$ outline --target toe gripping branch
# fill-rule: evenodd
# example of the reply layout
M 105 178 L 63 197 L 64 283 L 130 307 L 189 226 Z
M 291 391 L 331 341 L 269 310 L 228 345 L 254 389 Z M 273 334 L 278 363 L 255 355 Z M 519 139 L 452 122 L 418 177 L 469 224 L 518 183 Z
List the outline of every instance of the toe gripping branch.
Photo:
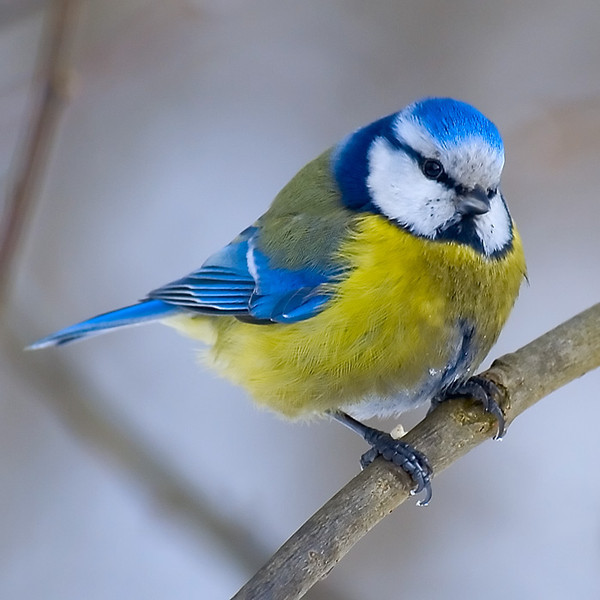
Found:
M 416 503 L 421 506 L 426 506 L 432 498 L 431 478 L 433 473 L 426 456 L 407 443 L 394 438 L 389 434 L 366 425 L 341 411 L 331 411 L 329 416 L 360 435 L 371 447 L 361 458 L 361 466 L 365 468 L 380 456 L 405 471 L 411 478 L 416 486 L 410 491 L 413 495 L 425 491 L 424 498 Z M 482 404 L 485 411 L 496 418 L 498 426 L 494 439 L 502 439 L 506 431 L 506 425 L 504 415 L 497 400 L 502 395 L 499 387 L 491 381 L 481 376 L 474 376 L 467 380 L 455 383 L 443 394 L 433 399 L 431 409 L 435 408 L 439 404 L 449 399 L 469 397 Z
M 497 421 L 497 431 L 493 438 L 500 441 L 506 433 L 506 427 L 505 418 L 501 408 L 496 398 L 501 397 L 501 392 L 498 386 L 490 380 L 480 376 L 474 376 L 464 381 L 457 382 L 447 390 L 443 396 L 436 398 L 432 401 L 432 409 L 442 402 L 449 399 L 469 397 L 482 404 L 485 411 L 495 417 Z
M 360 435 L 372 447 L 361 458 L 361 465 L 364 469 L 379 456 L 405 471 L 411 478 L 416 486 L 411 491 L 412 496 L 425 490 L 425 497 L 416 503 L 420 506 L 427 506 L 432 496 L 431 479 L 433 472 L 425 455 L 406 443 L 394 438 L 389 434 L 366 425 L 342 412 L 331 412 L 331 417 Z

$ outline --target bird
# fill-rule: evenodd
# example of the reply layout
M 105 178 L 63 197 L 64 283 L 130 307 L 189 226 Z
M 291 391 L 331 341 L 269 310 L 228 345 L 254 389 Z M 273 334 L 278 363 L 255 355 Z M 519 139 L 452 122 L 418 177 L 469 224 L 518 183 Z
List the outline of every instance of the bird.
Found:
M 408 473 L 414 482 L 413 493 L 426 492 L 421 504 L 430 502 L 432 470 L 425 455 L 408 444 L 362 422 L 367 418 L 394 416 L 430 401 L 434 405 L 453 396 L 470 395 L 498 418 L 498 437 L 504 433 L 504 418 L 495 398 L 492 383 L 473 374 L 496 340 L 513 307 L 526 272 L 522 242 L 499 186 L 504 163 L 504 145 L 497 127 L 471 104 L 451 98 L 427 97 L 356 130 L 303 167 L 276 196 L 266 212 L 228 244 L 208 258 L 197 271 L 151 291 L 142 301 L 92 318 L 49 335 L 29 346 L 33 349 L 59 345 L 131 325 L 159 321 L 207 344 L 204 361 L 230 380 L 246 389 L 258 404 L 293 420 L 329 416 L 357 432 L 372 446 L 361 458 L 363 468 L 380 454 Z

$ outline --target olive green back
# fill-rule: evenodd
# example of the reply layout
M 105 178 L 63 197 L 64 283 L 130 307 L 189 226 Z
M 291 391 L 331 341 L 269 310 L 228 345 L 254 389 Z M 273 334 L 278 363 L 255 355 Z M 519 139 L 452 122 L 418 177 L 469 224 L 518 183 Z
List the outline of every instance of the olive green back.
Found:
M 356 218 L 356 214 L 343 206 L 338 188 L 331 172 L 331 149 L 323 153 L 300 170 L 297 174 L 279 193 L 268 210 L 259 220 L 257 224 L 261 231 L 258 241 L 258 248 L 270 258 L 271 267 L 292 269 L 313 268 L 329 270 L 335 265 L 340 245 Z

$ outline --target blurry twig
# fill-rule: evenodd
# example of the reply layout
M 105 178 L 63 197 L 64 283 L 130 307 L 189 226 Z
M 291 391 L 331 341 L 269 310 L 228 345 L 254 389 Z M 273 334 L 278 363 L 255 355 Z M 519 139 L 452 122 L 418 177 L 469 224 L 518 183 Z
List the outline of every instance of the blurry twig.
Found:
M 123 419 L 113 414 L 99 401 L 93 401 L 73 381 L 72 375 L 62 372 L 59 365 L 38 364 L 35 369 L 26 368 L 22 353 L 23 345 L 1 321 L 1 336 L 14 369 L 23 371 L 23 377 L 31 382 L 34 376 L 54 410 L 77 434 L 109 456 L 147 489 L 156 503 L 184 520 L 190 532 L 198 539 L 205 540 L 208 532 L 219 546 L 244 569 L 253 572 L 266 553 L 249 529 L 218 513 L 212 503 L 206 498 L 146 443 L 123 423 Z M 70 43 L 75 24 L 79 0 L 54 0 L 48 14 L 45 38 L 40 45 L 37 73 L 40 83 L 38 97 L 33 105 L 22 152 L 16 163 L 14 182 L 7 199 L 3 219 L 0 223 L 0 313 L 6 304 L 11 274 L 28 215 L 31 211 L 62 110 L 68 97 Z M 323 590 L 323 597 L 336 600 L 336 593 L 331 590 Z
M 60 420 L 87 443 L 101 452 L 129 474 L 131 478 L 147 490 L 156 504 L 183 519 L 189 532 L 204 540 L 208 534 L 213 534 L 217 544 L 221 544 L 228 555 L 234 557 L 245 569 L 254 570 L 261 559 L 266 553 L 245 529 L 230 519 L 216 513 L 209 499 L 202 497 L 201 491 L 183 477 L 128 425 L 123 416 L 112 411 L 85 386 L 79 383 L 76 376 L 62 367 L 60 361 L 39 357 L 29 352 L 24 360 L 23 345 L 8 326 L 6 319 L 0 319 L 0 335 L 11 369 L 39 389 L 50 407 Z
M 148 493 L 152 502 L 185 524 L 186 530 L 194 538 L 206 545 L 207 538 L 227 556 L 247 572 L 254 572 L 267 555 L 266 549 L 262 546 L 257 532 L 247 525 L 232 519 L 230 515 L 221 514 L 212 501 L 203 495 L 200 489 L 184 477 L 130 427 L 122 416 L 111 411 L 101 399 L 95 398 L 89 387 L 79 383 L 73 373 L 63 368 L 59 361 L 29 353 L 24 361 L 22 341 L 15 336 L 5 319 L 0 318 L 0 337 L 12 370 L 37 387 L 55 414 L 78 436 L 105 455 Z M 338 600 L 338 594 L 328 587 L 317 591 L 310 599 Z
M 19 242 L 22 236 L 27 217 L 30 212 L 57 126 L 59 117 L 67 96 L 68 69 L 71 32 L 74 28 L 77 8 L 80 0 L 54 0 L 49 10 L 45 39 L 40 44 L 37 72 L 37 76 L 40 80 L 39 95 L 33 106 L 28 126 L 28 131 L 21 158 L 17 160 L 14 177 L 15 182 L 7 199 L 3 220 L 0 224 L 0 305 L 6 301 L 11 273 Z
M 28 369 L 22 355 L 23 344 L 6 328 L 6 322 L 0 321 L 1 337 L 15 371 L 22 370 L 24 378 L 32 382 L 34 377 L 54 410 L 77 434 L 107 454 L 147 489 L 157 504 L 184 519 L 190 532 L 198 539 L 205 540 L 207 533 L 212 534 L 214 541 L 243 568 L 251 572 L 257 567 L 266 553 L 249 529 L 218 513 L 212 503 L 206 498 L 146 443 L 123 423 L 123 419 L 113 414 L 99 401 L 95 402 L 74 383 L 72 375 L 62 372 L 59 365 L 38 364 L 35 369 Z M 54 0 L 48 14 L 45 38 L 40 45 L 37 73 L 40 82 L 39 95 L 33 106 L 21 157 L 17 160 L 13 186 L 8 196 L 3 219 L 0 223 L 0 309 L 5 308 L 12 269 L 28 215 L 31 211 L 62 110 L 68 97 L 69 71 L 69 53 L 79 0 Z M 337 594 L 332 590 L 322 590 L 323 594 L 315 594 L 314 600 L 321 597 L 336 600 Z
M 263 568 L 235 595 L 233 600 L 246 600 L 264 598 L 271 600 L 293 600 L 301 597 L 317 582 L 325 577 L 359 539 L 395 508 L 409 497 L 411 483 L 407 475 L 381 459 L 377 460 L 352 480 L 303 525 L 275 554 Z M 496 383 L 503 392 L 503 409 L 508 423 L 544 396 L 600 365 L 600 307 L 599 303 L 513 353 L 502 356 L 483 375 Z M 466 400 L 445 402 L 406 435 L 403 439 L 425 453 L 437 474 L 495 433 L 496 424 L 494 419 L 484 415 L 480 406 Z

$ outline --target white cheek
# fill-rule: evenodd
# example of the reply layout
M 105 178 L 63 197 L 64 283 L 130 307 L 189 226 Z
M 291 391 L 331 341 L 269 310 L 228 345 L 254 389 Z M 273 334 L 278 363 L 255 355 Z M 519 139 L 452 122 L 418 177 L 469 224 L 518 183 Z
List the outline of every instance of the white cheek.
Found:
M 510 242 L 512 237 L 510 215 L 499 193 L 491 200 L 489 212 L 476 218 L 475 223 L 476 232 L 482 242 L 485 253 L 488 255 L 503 249 Z
M 452 193 L 440 184 L 424 177 L 415 161 L 405 154 L 392 148 L 385 140 L 381 139 L 374 142 L 369 152 L 369 175 L 367 179 L 367 186 L 374 204 L 389 218 L 407 227 L 416 234 L 433 238 L 439 228 L 453 218 L 455 210 L 452 200 Z

